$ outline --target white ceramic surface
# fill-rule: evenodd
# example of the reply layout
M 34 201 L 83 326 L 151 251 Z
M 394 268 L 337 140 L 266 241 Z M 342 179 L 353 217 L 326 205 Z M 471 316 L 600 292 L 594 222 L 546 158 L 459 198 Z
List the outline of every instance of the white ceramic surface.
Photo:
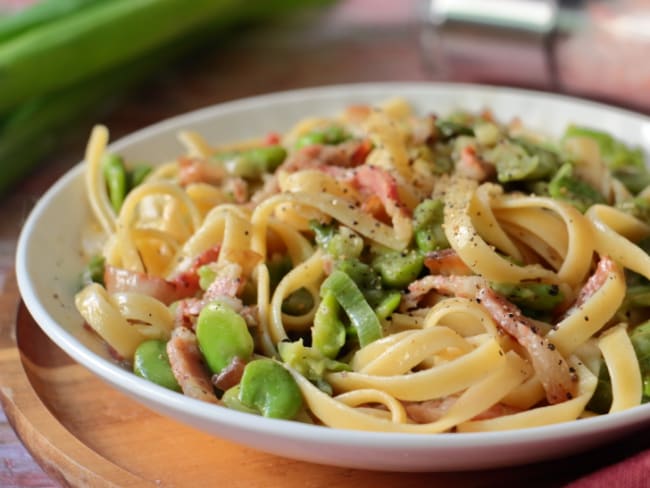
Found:
M 514 465 L 562 456 L 606 442 L 650 422 L 650 404 L 619 413 L 551 426 L 499 433 L 478 433 L 425 435 L 347 431 L 253 416 L 197 401 L 167 390 L 139 378 L 113 363 L 96 339 L 82 328 L 82 319 L 73 306 L 73 298 L 83 264 L 80 260 L 80 229 L 88 217 L 83 187 L 83 167 L 81 163 L 58 181 L 40 200 L 25 223 L 18 245 L 16 268 L 20 292 L 30 312 L 48 336 L 74 359 L 115 387 L 159 412 L 215 435 L 283 456 L 325 464 L 368 469 L 410 471 L 436 471 L 465 470 Z M 336 86 L 273 94 L 214 106 L 165 121 L 115 142 L 110 148 L 129 159 L 162 162 L 181 154 L 182 148 L 175 136 L 179 129 L 196 129 L 213 141 L 229 141 L 286 129 L 303 117 L 318 114 L 332 114 L 350 103 L 378 102 L 394 96 L 402 96 L 409 100 L 422 112 L 446 113 L 457 108 L 476 110 L 490 108 L 501 121 L 518 115 L 530 127 L 558 135 L 570 121 L 605 129 L 628 142 L 640 145 L 650 153 L 650 119 L 633 113 L 581 100 L 513 89 L 464 85 L 421 83 L 391 83 Z

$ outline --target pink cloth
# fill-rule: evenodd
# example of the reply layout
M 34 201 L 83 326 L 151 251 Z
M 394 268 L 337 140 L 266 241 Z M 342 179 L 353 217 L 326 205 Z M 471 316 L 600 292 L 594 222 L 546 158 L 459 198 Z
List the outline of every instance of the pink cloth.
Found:
M 600 487 L 615 488 L 645 488 L 650 487 L 650 450 L 646 450 L 625 460 L 603 468 L 568 484 L 565 488 L 596 488 Z

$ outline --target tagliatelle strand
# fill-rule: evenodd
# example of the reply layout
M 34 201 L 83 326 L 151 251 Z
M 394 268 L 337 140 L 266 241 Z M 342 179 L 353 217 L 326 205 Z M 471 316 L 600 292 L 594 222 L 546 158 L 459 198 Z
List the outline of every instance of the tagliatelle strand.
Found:
M 612 395 L 613 399 L 610 412 L 615 412 L 623 410 L 639 405 L 642 397 L 642 378 L 638 363 L 635 358 L 634 350 L 625 326 L 618 325 L 605 333 L 598 341 L 598 346 L 603 354 L 606 366 L 609 371 L 612 384 Z

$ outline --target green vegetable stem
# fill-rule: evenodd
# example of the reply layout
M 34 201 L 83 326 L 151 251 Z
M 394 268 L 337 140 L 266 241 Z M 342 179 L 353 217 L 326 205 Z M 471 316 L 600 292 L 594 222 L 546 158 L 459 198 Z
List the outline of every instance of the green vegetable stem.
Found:
M 62 137 L 82 128 L 87 134 L 87 125 L 110 107 L 125 90 L 200 45 L 214 41 L 234 26 L 266 18 L 309 5 L 328 4 L 329 0 L 270 0 L 262 2 L 242 2 L 231 0 L 43 0 L 17 14 L 0 18 L 0 181 L 0 195 L 34 168 L 45 155 L 60 144 Z
M 185 35 L 210 26 L 214 28 L 232 20 L 252 16 L 266 11 L 267 6 L 239 6 L 232 0 L 194 0 L 190 2 L 183 0 L 97 0 L 83 8 L 71 10 L 64 15 L 53 15 L 48 22 L 43 21 L 0 44 L 0 72 L 4 73 L 0 80 L 0 111 L 16 106 L 30 98 L 49 93 L 106 71 L 125 63 L 145 56 L 157 47 L 169 44 Z M 262 2 L 273 4 L 280 2 Z
M 334 270 L 321 286 L 321 293 L 323 296 L 329 292 L 334 296 L 349 318 L 357 334 L 360 346 L 363 347 L 372 342 L 382 337 L 382 332 L 381 325 L 377 316 L 364 297 L 356 283 L 345 272 L 338 270 Z
M 0 23 L 0 43 L 4 42 L 28 31 L 73 14 L 86 7 L 90 6 L 98 0 L 43 0 L 28 8 L 26 8 L 2 19 Z

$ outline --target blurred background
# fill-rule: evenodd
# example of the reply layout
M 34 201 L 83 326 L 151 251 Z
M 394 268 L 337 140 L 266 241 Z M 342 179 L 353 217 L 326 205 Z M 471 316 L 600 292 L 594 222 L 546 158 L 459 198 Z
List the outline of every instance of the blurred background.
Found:
M 392 80 L 436 80 L 497 84 L 574 94 L 650 113 L 650 64 L 645 61 L 650 48 L 650 3 L 646 0 L 277 0 L 252 1 L 224 0 L 182 2 L 177 0 L 0 0 L 0 175 L 0 196 L 46 161 L 76 154 L 77 161 L 91 124 L 100 120 L 110 126 L 113 139 L 167 117 L 226 100 L 279 90 L 338 83 Z
M 3 218 L 0 224 L 0 323 L 12 325 L 19 297 L 13 272 L 14 251 L 21 224 L 35 201 L 56 179 L 81 159 L 91 126 L 99 121 L 109 127 L 112 140 L 169 117 L 213 104 L 252 95 L 312 86 L 370 81 L 453 81 L 514 86 L 569 94 L 614 104 L 650 115 L 650 1 L 644 0 L 237 0 L 0 0 L 0 206 Z M 0 486 L 53 486 L 23 448 L 0 411 Z

